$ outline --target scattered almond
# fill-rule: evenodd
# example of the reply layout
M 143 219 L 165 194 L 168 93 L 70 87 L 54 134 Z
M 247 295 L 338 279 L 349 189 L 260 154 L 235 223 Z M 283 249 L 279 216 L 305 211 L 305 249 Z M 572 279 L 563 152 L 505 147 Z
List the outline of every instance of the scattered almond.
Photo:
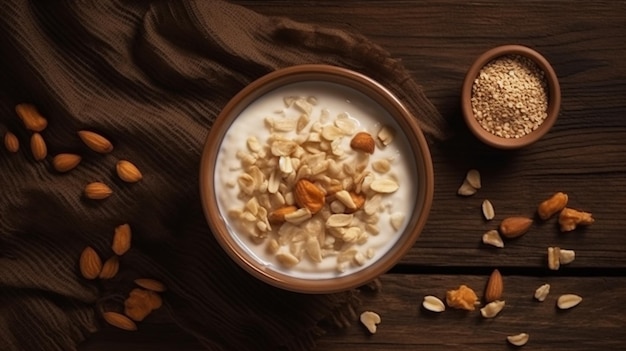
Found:
M 152 295 L 156 295 L 156 293 L 151 291 L 140 289 L 135 288 L 130 292 L 129 297 L 125 299 L 124 304 L 124 314 L 134 321 L 138 322 L 142 321 L 150 314 L 153 309 L 153 299 Z
M 112 257 L 105 261 L 100 272 L 99 277 L 101 279 L 110 279 L 112 278 L 118 273 L 119 269 L 119 260 L 117 256 L 112 256 Z
M 19 141 L 16 135 L 8 131 L 7 131 L 4 138 L 4 142 L 6 149 L 10 152 L 14 153 L 18 152 L 19 148 Z
M 424 296 L 423 303 L 422 301 L 422 306 L 427 310 L 431 311 L 432 312 L 437 312 L 437 313 L 445 311 L 445 305 L 442 300 L 441 300 L 435 296 L 429 295 L 428 296 Z
M 495 218 L 495 211 L 493 205 L 490 201 L 486 199 L 482 203 L 482 207 L 481 205 L 483 215 L 486 220 L 489 221 Z
M 562 192 L 557 192 L 547 199 L 539 204 L 537 212 L 540 218 L 544 220 L 548 219 L 563 209 L 567 205 L 568 199 L 568 195 Z
M 486 285 L 484 297 L 485 302 L 489 303 L 501 299 L 503 292 L 503 280 L 501 274 L 497 268 L 491 274 Z
M 507 341 L 511 344 L 515 346 L 522 346 L 526 344 L 528 342 L 529 338 L 529 334 L 525 333 L 519 333 L 521 334 L 507 336 Z
M 94 279 L 98 277 L 102 269 L 102 262 L 99 256 L 95 250 L 91 247 L 87 246 L 81 254 L 79 261 L 79 268 L 81 273 L 84 278 L 89 279 Z
M 67 172 L 71 170 L 77 166 L 81 161 L 81 156 L 75 154 L 67 153 L 56 154 L 52 160 L 52 164 L 55 170 L 59 172 Z
M 467 183 L 475 189 L 480 189 L 482 185 L 481 182 L 481 177 L 479 171 L 475 169 L 471 169 L 467 172 L 465 180 L 467 180 Z
M 533 223 L 532 219 L 525 217 L 508 217 L 503 220 L 500 224 L 499 229 L 499 233 L 503 236 L 507 238 L 515 238 L 520 236 L 526 233 L 530 228 Z
M 576 306 L 581 302 L 582 302 L 582 297 L 579 296 L 574 294 L 565 294 L 560 296 L 559 296 L 557 300 L 557 307 L 560 309 L 568 309 L 572 308 Z
M 133 331 L 137 330 L 137 325 L 130 319 L 124 315 L 119 313 L 113 312 L 104 312 L 102 315 L 105 321 L 111 325 L 121 329 L 129 331 Z
M 16 105 L 15 110 L 17 114 L 20 118 L 27 129 L 34 132 L 40 132 L 44 130 L 47 126 L 47 121 L 38 111 L 34 105 L 25 103 L 20 104 Z
M 377 329 L 377 325 L 381 323 L 381 317 L 377 313 L 370 311 L 366 311 L 362 313 L 361 312 L 360 319 L 361 323 L 367 328 L 369 332 L 373 334 L 376 333 Z
M 42 136 L 38 133 L 33 133 L 31 137 L 30 145 L 32 154 L 35 160 L 40 161 L 44 160 L 47 155 L 47 147 L 45 142 Z
M 457 191 L 457 194 L 461 196 L 470 196 L 474 195 L 477 191 L 477 189 L 471 186 L 467 180 L 465 179 Z
M 129 250 L 131 246 L 132 232 L 129 224 L 123 224 L 115 228 L 114 234 L 112 242 L 112 247 L 111 245 L 113 251 L 116 255 L 120 256 L 124 254 Z
M 300 207 L 306 208 L 313 214 L 314 214 L 321 210 L 325 203 L 325 195 L 323 191 L 317 186 L 313 183 L 306 179 L 300 179 L 295 185 L 294 196 L 295 194 L 295 200 Z
M 112 194 L 112 190 L 105 184 L 101 182 L 93 182 L 86 185 L 84 192 L 85 197 L 98 200 L 108 198 Z
M 369 133 L 365 132 L 360 132 L 355 134 L 350 143 L 350 147 L 355 150 L 365 152 L 369 154 L 373 154 L 375 150 L 375 141 Z
M 154 279 L 146 278 L 140 278 L 134 280 L 135 284 L 145 289 L 156 292 L 164 292 L 166 289 L 165 285 L 161 282 Z
M 119 178 L 126 182 L 131 183 L 137 182 L 143 178 L 142 174 L 136 166 L 132 163 L 126 160 L 119 160 L 116 165 L 116 171 Z
M 82 130 L 78 132 L 80 139 L 92 150 L 99 153 L 110 153 L 113 149 L 113 145 L 109 140 L 102 136 L 94 132 Z
M 561 211 L 559 217 L 559 223 L 561 232 L 566 232 L 574 230 L 578 226 L 587 226 L 593 224 L 595 220 L 593 218 L 591 213 L 577 210 L 570 208 L 565 207 Z

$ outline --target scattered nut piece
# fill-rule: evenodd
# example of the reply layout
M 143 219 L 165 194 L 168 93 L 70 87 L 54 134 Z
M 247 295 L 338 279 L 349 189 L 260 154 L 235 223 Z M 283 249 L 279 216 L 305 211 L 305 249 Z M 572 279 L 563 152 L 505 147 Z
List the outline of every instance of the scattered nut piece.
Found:
M 123 224 L 115 228 L 114 234 L 112 242 L 112 247 L 111 245 L 113 251 L 116 255 L 120 256 L 124 254 L 129 250 L 131 246 L 132 232 L 129 224 Z
M 146 278 L 140 278 L 134 280 L 135 284 L 145 289 L 156 292 L 163 292 L 167 290 L 164 284 L 161 282 L 154 279 Z
M 579 296 L 574 294 L 566 294 L 559 296 L 557 300 L 557 306 L 558 308 L 563 310 L 572 308 L 576 306 L 582 301 L 582 297 Z
M 471 186 L 467 180 L 466 178 L 457 190 L 457 194 L 463 196 L 470 196 L 474 195 L 477 191 L 477 189 Z
M 555 214 L 562 210 L 567 205 L 568 199 L 568 195 L 562 192 L 557 192 L 547 199 L 540 203 L 537 210 L 539 217 L 543 220 L 547 220 Z
M 499 248 L 503 248 L 504 247 L 504 243 L 498 231 L 496 230 L 489 230 L 483 234 L 482 239 L 483 243 L 489 245 Z
M 575 251 L 573 250 L 560 249 L 559 254 L 559 260 L 560 264 L 565 265 L 570 263 L 574 261 L 575 257 Z
M 99 200 L 108 198 L 112 193 L 112 190 L 105 184 L 101 182 L 94 182 L 87 184 L 84 190 L 84 194 L 86 198 L 92 199 Z
M 44 130 L 47 126 L 47 121 L 38 111 L 34 105 L 25 103 L 20 104 L 16 105 L 15 110 L 17 114 L 20 118 L 27 129 L 34 132 L 40 132 Z
M 296 265 L 300 261 L 297 257 L 292 254 L 288 252 L 281 252 L 283 253 L 279 253 L 275 256 L 278 262 L 283 265 L 287 267 L 292 267 Z
M 362 313 L 361 312 L 360 319 L 361 323 L 367 328 L 369 332 L 373 334 L 376 333 L 377 329 L 377 325 L 381 323 L 381 318 L 377 313 L 370 311 L 366 311 Z
M 468 184 L 477 190 L 481 188 L 481 177 L 479 171 L 475 169 L 471 169 L 467 172 L 465 180 L 467 180 Z
M 521 334 L 507 336 L 507 341 L 511 344 L 515 346 L 522 346 L 526 344 L 528 342 L 529 338 L 529 334 L 525 333 L 519 333 Z
M 395 212 L 390 215 L 390 222 L 393 228 L 397 231 L 401 229 L 405 219 L 405 214 L 401 212 Z
M 126 316 L 137 322 L 141 321 L 147 317 L 152 311 L 161 307 L 162 303 L 162 299 L 156 292 L 139 288 L 135 288 L 130 292 L 128 297 L 124 302 L 124 312 Z
M 496 300 L 489 303 L 482 308 L 480 310 L 481 315 L 485 318 L 493 318 L 499 314 L 501 312 L 505 305 L 505 301 L 497 300 Z
M 369 154 L 373 154 L 375 150 L 375 141 L 369 133 L 365 132 L 360 132 L 355 134 L 350 143 L 350 147 L 355 150 L 365 152 Z
M 501 299 L 503 292 L 503 280 L 501 274 L 497 268 L 491 274 L 486 285 L 484 297 L 485 301 L 489 303 Z
M 67 153 L 61 153 L 54 156 L 52 160 L 52 164 L 55 170 L 62 173 L 67 172 L 75 168 L 82 160 L 81 156 L 75 154 Z
M 19 151 L 19 141 L 16 135 L 8 131 L 7 131 L 4 138 L 4 142 L 6 149 L 10 152 L 15 153 Z
M 558 270 L 560 267 L 560 248 L 558 247 L 548 247 L 547 251 L 548 253 L 548 266 L 550 270 Z
M 595 221 L 591 213 L 577 210 L 565 207 L 562 210 L 559 216 L 560 231 L 564 232 L 573 231 L 578 225 L 585 226 L 591 225 Z
M 424 296 L 423 303 L 422 301 L 422 306 L 427 310 L 433 312 L 437 312 L 437 313 L 445 311 L 445 305 L 442 300 L 441 300 L 435 296 L 429 295 L 428 296 Z
M 79 261 L 79 268 L 81 273 L 84 278 L 89 279 L 94 279 L 98 277 L 102 269 L 102 262 L 99 256 L 95 250 L 92 247 L 88 246 L 82 251 Z
M 482 210 L 484 218 L 488 221 L 494 219 L 495 215 L 495 211 L 493 205 L 489 200 L 485 199 L 482 204 Z
M 113 149 L 113 145 L 109 140 L 102 136 L 94 132 L 82 130 L 77 132 L 81 140 L 92 150 L 99 153 L 110 153 Z
M 119 261 L 118 256 L 113 256 L 104 262 L 104 263 L 100 272 L 99 277 L 101 279 L 110 279 L 112 278 L 118 273 L 119 269 Z
M 478 297 L 472 289 L 465 285 L 460 285 L 458 289 L 454 290 L 448 290 L 446 294 L 446 302 L 449 307 L 471 311 L 475 310 L 475 307 L 478 303 Z
M 380 130 L 377 135 L 378 138 L 384 146 L 388 145 L 392 142 L 395 137 L 395 133 L 394 133 L 393 129 L 390 128 L 386 126 L 383 126 Z
M 109 324 L 118 328 L 129 331 L 133 331 L 137 330 L 137 324 L 124 315 L 119 313 L 113 312 L 103 312 L 102 315 L 104 320 Z
M 544 284 L 539 287 L 536 290 L 534 294 L 534 298 L 541 302 L 543 302 L 547 297 L 550 291 L 550 284 Z
M 515 238 L 520 236 L 526 233 L 530 228 L 534 221 L 530 218 L 524 217 L 508 217 L 501 222 L 499 226 L 499 233 L 503 236 L 507 238 Z
M 31 151 L 33 156 L 36 161 L 41 161 L 45 159 L 47 155 L 47 147 L 45 142 L 42 136 L 38 133 L 33 133 L 31 137 L 30 143 Z
M 119 178 L 126 182 L 131 183 L 137 182 L 143 178 L 142 174 L 136 166 L 132 163 L 126 160 L 119 160 L 116 165 L 116 171 Z
M 293 213 L 297 210 L 297 207 L 293 206 L 286 206 L 279 208 L 269 213 L 268 218 L 268 220 L 272 223 L 280 223 L 285 222 L 285 215 L 287 215 Z
M 395 181 L 391 179 L 382 178 L 380 179 L 374 179 L 370 185 L 370 188 L 376 192 L 381 193 L 386 193 L 384 194 L 392 193 L 398 190 L 399 186 L 399 184 Z

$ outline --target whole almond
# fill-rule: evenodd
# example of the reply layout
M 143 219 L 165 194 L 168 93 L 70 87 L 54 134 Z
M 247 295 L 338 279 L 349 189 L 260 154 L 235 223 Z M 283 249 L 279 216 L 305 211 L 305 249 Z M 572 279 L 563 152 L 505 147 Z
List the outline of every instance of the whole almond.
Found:
M 67 172 L 71 170 L 77 166 L 82 160 L 81 156 L 75 154 L 67 153 L 56 154 L 52 160 L 52 164 L 55 170 L 59 172 Z
M 306 179 L 300 179 L 295 185 L 294 195 L 296 203 L 301 207 L 307 208 L 312 214 L 319 212 L 325 204 L 325 195 L 323 191 L 317 186 L 313 183 Z
M 99 275 L 100 280 L 101 279 L 110 279 L 112 278 L 118 273 L 119 269 L 119 259 L 117 256 L 113 256 L 104 262 L 104 263 L 101 271 Z
M 142 174 L 136 166 L 132 163 L 126 160 L 119 160 L 116 165 L 116 171 L 120 179 L 126 182 L 132 183 L 137 182 L 142 179 Z
M 131 228 L 129 224 L 124 224 L 115 228 L 112 244 L 112 249 L 115 254 L 119 256 L 123 255 L 130 249 L 131 245 L 132 233 Z
M 154 279 L 146 278 L 140 278 L 134 280 L 135 284 L 145 289 L 156 292 L 164 292 L 166 289 L 165 285 L 161 282 Z
M 486 285 L 484 297 L 485 302 L 489 303 L 497 300 L 501 300 L 503 292 L 503 280 L 501 274 L 497 268 L 491 274 Z
M 94 199 L 98 200 L 108 198 L 112 194 L 112 190 L 105 184 L 101 182 L 93 182 L 86 185 L 84 191 L 84 195 L 90 199 Z
M 87 279 L 94 279 L 98 277 L 102 269 L 102 262 L 99 256 L 95 250 L 91 247 L 87 246 L 81 254 L 79 261 L 79 266 L 82 276 Z
M 28 130 L 36 132 L 40 132 L 44 130 L 47 126 L 47 121 L 38 111 L 34 105 L 25 103 L 16 105 L 15 110 L 17 114 L 20 118 L 25 126 Z
M 114 312 L 103 312 L 102 316 L 103 316 L 104 320 L 111 325 L 121 329 L 129 331 L 133 331 L 137 330 L 137 326 L 135 322 L 134 322 L 129 318 L 122 314 Z
M 540 218 L 544 220 L 548 219 L 563 209 L 567 205 L 568 201 L 568 195 L 562 192 L 557 192 L 547 199 L 540 203 L 537 211 Z
M 19 149 L 19 141 L 16 135 L 8 131 L 7 131 L 4 138 L 4 143 L 6 148 L 9 152 L 16 153 Z
M 35 160 L 40 161 L 44 160 L 47 155 L 47 147 L 45 142 L 42 136 L 38 133 L 34 133 L 31 137 L 30 145 L 32 154 Z
M 530 228 L 533 222 L 532 218 L 522 217 L 508 217 L 501 222 L 499 227 L 499 231 L 501 235 L 507 238 L 515 238 L 520 236 L 526 233 Z
M 375 150 L 375 141 L 369 133 L 365 132 L 360 132 L 355 134 L 350 143 L 350 147 L 355 150 L 360 151 L 367 152 L 365 153 L 373 154 Z
M 82 130 L 78 132 L 80 139 L 92 150 L 99 153 L 110 153 L 113 149 L 113 145 L 109 140 L 102 136 L 94 132 Z

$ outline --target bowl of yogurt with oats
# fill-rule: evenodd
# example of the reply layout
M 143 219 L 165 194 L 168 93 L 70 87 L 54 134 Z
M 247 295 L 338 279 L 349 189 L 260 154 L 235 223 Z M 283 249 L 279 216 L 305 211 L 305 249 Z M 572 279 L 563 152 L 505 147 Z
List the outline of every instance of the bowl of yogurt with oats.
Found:
M 326 293 L 346 290 L 369 282 L 393 267 L 415 243 L 425 224 L 431 207 L 434 186 L 432 162 L 427 143 L 415 119 L 391 92 L 365 75 L 339 67 L 313 64 L 289 67 L 268 74 L 253 82 L 231 99 L 217 118 L 207 137 L 200 168 L 200 188 L 204 211 L 208 224 L 219 243 L 232 259 L 256 278 L 280 288 L 303 293 Z

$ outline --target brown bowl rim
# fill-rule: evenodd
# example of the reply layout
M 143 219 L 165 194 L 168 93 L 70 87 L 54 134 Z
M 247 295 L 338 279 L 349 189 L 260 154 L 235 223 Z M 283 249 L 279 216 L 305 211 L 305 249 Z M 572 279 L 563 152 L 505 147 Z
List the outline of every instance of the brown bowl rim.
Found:
M 463 116 L 466 123 L 474 135 L 480 140 L 486 144 L 499 149 L 517 149 L 531 144 L 537 141 L 545 135 L 552 127 L 558 118 L 561 102 L 561 91 L 558 78 L 553 68 L 546 58 L 538 52 L 526 46 L 520 45 L 503 45 L 492 48 L 480 55 L 474 62 L 467 72 L 462 86 L 461 103 Z M 489 62 L 499 57 L 507 55 L 517 55 L 515 54 L 524 56 L 532 60 L 544 71 L 547 79 L 549 99 L 548 105 L 547 116 L 541 125 L 534 131 L 520 138 L 513 138 L 509 139 L 497 136 L 484 129 L 476 119 L 473 114 L 471 103 L 471 93 L 473 84 L 481 69 Z
M 200 192 L 204 214 L 209 226 L 218 242 L 230 257 L 241 267 L 252 275 L 269 284 L 287 290 L 303 293 L 330 293 L 348 290 L 367 283 L 386 272 L 402 258 L 413 245 L 421 233 L 428 218 L 434 195 L 434 170 L 428 144 L 415 118 L 393 94 L 379 83 L 364 75 L 354 71 L 336 66 L 321 64 L 304 64 L 276 70 L 252 82 L 230 100 L 217 117 L 207 136 L 201 158 L 200 171 Z M 415 161 L 419 179 L 414 211 L 407 226 L 410 230 L 404 233 L 385 255 L 367 267 L 355 273 L 326 279 L 303 279 L 284 274 L 274 270 L 267 270 L 258 262 L 247 255 L 245 251 L 229 234 L 219 210 L 214 190 L 214 170 L 219 148 L 214 146 L 220 144 L 229 127 L 237 116 L 254 100 L 283 85 L 309 80 L 337 83 L 359 91 L 386 109 L 406 133 L 411 149 L 416 151 Z

